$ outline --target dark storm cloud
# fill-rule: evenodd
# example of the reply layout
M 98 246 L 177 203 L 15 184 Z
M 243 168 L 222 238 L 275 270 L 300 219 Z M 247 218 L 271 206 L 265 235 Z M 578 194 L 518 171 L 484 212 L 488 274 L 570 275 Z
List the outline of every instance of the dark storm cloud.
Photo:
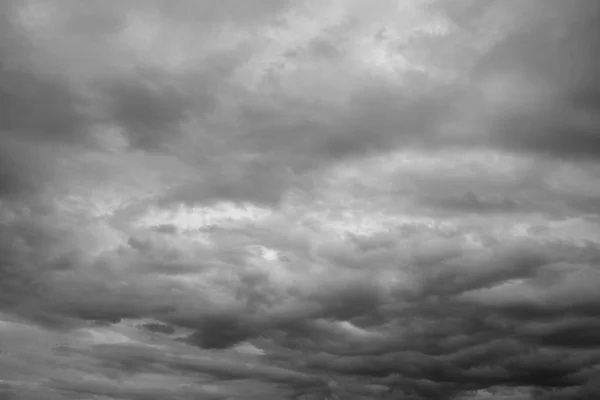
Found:
M 46 290 L 44 271 L 36 265 L 32 265 L 26 262 L 26 257 L 19 249 L 25 247 L 43 245 L 49 239 L 48 232 L 41 232 L 34 227 L 24 224 L 15 226 L 1 224 L 0 229 L 0 271 L 0 289 L 0 307 L 4 309 L 14 307 L 25 299 L 38 299 Z
M 448 249 L 441 252 L 430 249 L 428 258 L 421 254 L 414 258 L 420 262 L 423 293 L 406 297 L 404 310 L 387 312 L 376 288 L 363 283 L 324 286 L 304 300 L 315 304 L 286 315 L 255 319 L 242 314 L 218 313 L 205 316 L 180 310 L 180 316 L 170 317 L 157 310 L 156 305 L 146 304 L 147 294 L 160 298 L 158 291 L 149 292 L 142 286 L 129 286 L 129 294 L 101 285 L 94 287 L 82 281 L 77 285 L 86 285 L 71 294 L 55 294 L 49 311 L 81 319 L 102 320 L 114 323 L 124 319 L 155 315 L 177 325 L 197 330 L 185 340 L 190 344 L 209 349 L 224 349 L 262 334 L 271 338 L 271 330 L 284 332 L 288 339 L 280 342 L 309 354 L 298 358 L 311 370 L 379 380 L 393 374 L 401 374 L 392 385 L 396 393 L 410 393 L 417 398 L 452 398 L 450 394 L 505 384 L 537 386 L 576 387 L 585 383 L 586 379 L 572 377 L 599 362 L 597 352 L 585 356 L 577 355 L 578 349 L 596 349 L 597 319 L 575 319 L 546 323 L 548 316 L 531 314 L 527 323 L 518 318 L 518 313 L 505 313 L 501 304 L 496 306 L 475 299 L 474 303 L 453 300 L 453 295 L 487 289 L 514 278 L 530 278 L 547 268 L 553 269 L 552 262 L 561 257 L 573 260 L 593 259 L 593 255 L 577 249 L 561 248 L 559 257 L 551 251 L 544 255 L 526 247 L 513 249 L 501 247 L 490 254 Z M 317 321 L 322 318 L 332 321 L 352 320 L 365 314 L 382 312 L 386 323 L 397 324 L 390 341 L 365 343 L 348 341 L 334 331 L 330 333 Z M 230 364 L 220 367 L 216 360 L 200 364 L 175 361 L 169 367 L 184 371 L 204 371 L 225 379 L 239 378 L 247 372 L 232 372 Z M 113 368 L 144 372 L 149 361 L 120 350 L 116 353 L 122 361 Z M 130 393 L 125 388 L 110 386 L 73 386 L 73 390 L 83 393 Z M 40 240 L 32 228 L 28 228 L 30 244 Z M 363 355 L 350 356 L 344 355 L 353 346 L 355 351 L 362 348 Z M 320 358 L 310 354 L 324 350 L 330 353 Z M 562 308 L 562 313 L 574 313 L 576 308 Z M 508 303 L 516 312 L 520 304 Z M 274 380 L 287 379 L 285 374 L 280 379 L 276 370 Z M 56 383 L 56 388 L 66 388 L 66 383 Z M 561 350 L 531 350 L 539 348 L 557 348 Z M 588 302 L 594 298 L 581 297 L 581 301 Z M 514 336 L 513 340 L 505 340 L 506 335 Z M 142 392 L 131 391 L 133 397 Z M 530 306 L 522 302 L 525 311 Z
M 176 330 L 171 326 L 165 324 L 155 323 L 149 323 L 143 325 L 144 328 L 152 332 L 158 333 L 169 334 L 173 334 Z
M 76 81 L 63 71 L 44 70 L 35 57 L 40 51 L 27 43 L 29 33 L 19 26 L 18 17 L 19 3 L 15 1 L 13 7 L 2 5 L 5 33 L 0 53 L 0 129 L 4 134 L 63 145 L 79 145 L 96 146 L 102 130 L 116 126 L 122 129 L 122 134 L 133 148 L 153 151 L 161 148 L 167 142 L 177 139 L 181 124 L 188 118 L 189 111 L 193 111 L 197 118 L 214 109 L 215 100 L 209 93 L 216 89 L 206 86 L 207 78 L 200 75 L 190 77 L 168 76 L 152 67 L 141 66 L 128 73 L 121 71 L 102 71 L 103 75 L 86 85 Z M 85 11 L 76 8 L 65 11 L 66 23 L 58 27 L 61 33 L 77 36 L 82 29 L 87 32 L 93 28 L 93 24 L 75 25 L 68 23 L 71 19 L 76 20 L 78 16 L 85 17 Z M 104 51 L 108 45 L 103 41 L 124 28 L 118 23 L 102 24 L 98 46 Z M 69 52 L 68 43 L 60 36 L 55 44 L 60 51 Z M 98 9 L 99 16 L 112 17 L 113 13 L 104 9 Z M 209 69 L 205 74 L 214 80 L 215 71 Z
M 256 330 L 252 325 L 252 321 L 248 321 L 240 315 L 229 315 L 224 314 L 220 315 L 210 316 L 199 321 L 199 326 L 197 331 L 189 336 L 186 340 L 189 343 L 207 349 L 223 349 L 228 348 L 242 341 L 250 338 L 256 334 Z
M 299 184 L 301 174 L 338 159 L 386 151 L 401 146 L 437 146 L 454 143 L 440 132 L 438 125 L 457 117 L 455 105 L 464 101 L 474 106 L 475 112 L 483 115 L 484 132 L 462 145 L 484 141 L 490 145 L 560 155 L 593 155 L 595 150 L 597 73 L 594 54 L 598 44 L 593 33 L 597 26 L 594 6 L 584 2 L 566 9 L 554 1 L 549 7 L 534 3 L 545 10 L 527 26 L 521 26 L 497 44 L 475 65 L 472 90 L 432 81 L 425 73 L 415 73 L 406 95 L 401 89 L 384 89 L 384 83 L 365 83 L 360 95 L 354 95 L 347 108 L 322 104 L 321 111 L 310 103 L 278 97 L 241 106 L 241 117 L 231 116 L 247 132 L 235 146 L 261 154 L 262 164 L 234 161 L 235 168 L 244 172 L 240 175 L 219 173 L 198 185 L 190 184 L 177 188 L 165 196 L 165 201 L 193 203 L 214 199 L 252 200 L 268 204 L 278 201 L 290 183 Z M 43 73 L 30 66 L 25 59 L 23 68 L 3 67 L 3 114 L 2 123 L 6 132 L 22 132 L 46 140 L 61 140 L 66 143 L 89 141 L 91 128 L 118 125 L 132 147 L 154 151 L 181 137 L 181 128 L 191 113 L 198 118 L 214 111 L 218 103 L 212 93 L 221 88 L 217 82 L 226 80 L 238 61 L 234 61 L 227 74 L 211 70 L 188 77 L 165 77 L 163 72 L 124 74 L 110 75 L 97 81 L 85 96 L 72 82 L 56 74 Z M 468 2 L 446 7 L 462 29 L 470 29 L 486 8 L 482 5 Z M 20 58 L 29 49 L 18 40 L 19 32 L 7 12 L 8 18 L 6 60 L 16 53 Z M 493 105 L 495 96 L 514 96 L 528 103 L 515 112 L 506 106 L 510 98 L 501 99 L 499 107 Z M 480 200 L 473 208 L 488 211 L 513 207 L 510 201 L 488 206 Z M 15 188 L 15 179 L 8 176 L 2 186 Z M 283 173 L 282 163 L 290 161 L 292 174 Z M 487 91 L 495 92 L 479 100 L 477 90 Z M 271 3 L 262 5 L 259 10 L 279 9 Z M 228 170 L 218 163 L 209 167 L 213 171 Z M 223 136 L 228 128 L 217 126 L 215 132 Z M 449 201 L 449 208 L 461 208 L 460 202 Z M 503 86 L 508 87 L 507 94 L 494 93 Z M 108 24 L 106 29 L 117 30 L 120 25 Z M 282 152 L 290 156 L 273 157 L 274 152 Z M 224 7 L 209 11 L 220 15 Z M 479 105 L 490 111 L 481 112 L 476 110 Z M 115 32 L 102 30 L 105 36 Z
M 4 67 L 1 73 L 0 102 L 2 106 L 0 118 L 0 129 L 8 134 L 20 137 L 29 137 L 34 140 L 57 142 L 62 145 L 84 144 L 94 145 L 97 138 L 98 130 L 116 125 L 121 128 L 124 136 L 131 147 L 147 150 L 156 150 L 166 143 L 177 138 L 174 132 L 180 132 L 180 126 L 186 119 L 189 111 L 193 110 L 197 116 L 207 113 L 213 106 L 214 100 L 208 96 L 195 107 L 191 100 L 177 90 L 177 82 L 171 84 L 163 82 L 152 73 L 138 73 L 132 76 L 113 77 L 97 82 L 93 88 L 95 100 L 83 94 L 62 77 L 46 76 L 39 72 Z
M 353 357 L 335 356 L 310 360 L 309 364 L 314 368 L 373 377 L 386 377 L 398 373 L 398 377 L 392 382 L 385 380 L 399 391 L 412 391 L 424 398 L 435 395 L 445 398 L 452 398 L 451 392 L 481 389 L 505 384 L 521 386 L 576 387 L 587 381 L 576 378 L 574 374 L 596 365 L 598 361 L 598 352 L 593 355 L 575 355 L 568 351 L 535 350 L 537 347 L 505 339 L 498 339 L 485 342 L 474 347 L 462 349 L 454 353 L 430 356 L 410 351 L 388 353 L 380 356 L 357 356 Z M 421 384 L 428 381 L 428 385 L 420 388 Z
M 527 332 L 537 342 L 546 346 L 591 349 L 597 348 L 600 345 L 597 334 L 600 329 L 600 319 L 588 318 L 575 319 L 575 321 L 557 321 L 538 328 L 533 328 L 531 332 Z
M 86 395 L 108 397 L 112 399 L 127 400 L 157 400 L 162 399 L 166 396 L 176 399 L 184 399 L 191 396 L 203 396 L 200 398 L 214 400 L 224 399 L 227 397 L 197 389 L 184 389 L 158 388 L 154 387 L 146 388 L 133 387 L 111 382 L 101 382 L 95 383 L 63 381 L 56 381 L 45 384 L 45 390 L 49 389 L 59 391 L 65 396 L 77 396 Z
M 19 2 L 11 1 L 2 5 L 0 9 L 3 23 L 3 37 L 0 49 L 0 129 L 4 135 L 9 135 L 65 144 L 85 142 L 88 138 L 89 130 L 93 121 L 86 108 L 89 103 L 88 99 L 66 78 L 58 74 L 41 69 L 32 62 L 32 48 L 27 41 L 27 37 L 17 23 Z
M 192 100 L 176 86 L 180 82 L 168 83 L 155 74 L 141 70 L 134 76 L 123 76 L 99 84 L 99 91 L 104 94 L 107 121 L 115 123 L 122 127 L 132 147 L 148 150 L 158 150 L 167 142 L 176 139 L 182 124 L 186 119 L 189 112 L 194 110 L 196 117 L 203 115 L 213 107 L 214 100 L 206 96 L 205 103 L 193 109 Z
M 494 132 L 492 142 L 511 149 L 536 152 L 562 157 L 588 157 L 597 158 L 600 148 L 598 111 L 600 106 L 600 66 L 596 55 L 600 49 L 600 10 L 596 2 L 578 1 L 567 5 L 557 1 L 535 3 L 530 24 L 523 27 L 503 40 L 484 56 L 475 70 L 475 75 L 487 79 L 499 78 L 497 91 L 505 90 L 507 106 L 511 95 L 520 106 L 506 112 L 491 110 L 492 118 L 488 121 Z
M 591 3 L 585 1 L 567 9 L 554 1 L 548 6 L 540 2 L 530 3 L 532 18 L 522 21 L 517 3 L 509 7 L 508 16 L 516 20 L 516 26 L 466 69 L 469 85 L 441 82 L 422 72 L 412 72 L 406 88 L 390 88 L 387 83 L 375 81 L 360 81 L 361 92 L 352 94 L 347 104 L 323 104 L 316 108 L 312 101 L 292 100 L 274 94 L 272 98 L 240 105 L 239 116 L 233 117 L 247 132 L 240 142 L 244 148 L 262 154 L 262 167 L 245 162 L 239 165 L 242 172 L 233 179 L 219 176 L 212 185 L 188 186 L 176 189 L 164 200 L 192 204 L 208 200 L 212 197 L 255 201 L 265 204 L 277 203 L 290 182 L 319 167 L 341 160 L 386 152 L 399 148 L 485 147 L 571 159 L 594 158 L 598 148 L 598 88 L 597 59 L 591 55 L 598 53 L 597 11 Z M 459 200 L 441 201 L 450 208 L 486 212 L 509 212 L 519 208 L 511 199 L 465 203 Z M 477 3 L 471 4 L 454 16 L 461 32 L 485 31 L 486 27 L 478 24 L 478 18 L 489 9 Z M 292 175 L 281 175 L 282 158 L 272 158 L 275 151 L 289 155 L 285 160 Z M 468 133 L 450 134 L 441 128 L 456 123 Z M 334 64 L 344 60 L 345 54 L 336 54 L 330 62 Z M 490 2 L 492 13 L 503 11 L 497 2 Z M 432 38 L 423 35 L 415 40 L 425 43 Z
M 45 74 L 29 65 L 27 55 L 28 47 L 15 23 L 17 2 L 10 1 L 0 4 L 0 23 L 1 27 L 0 52 L 0 197 L 5 200 L 14 200 L 27 201 L 23 196 L 33 196 L 54 177 L 51 166 L 54 166 L 56 153 L 48 147 L 56 141 L 63 144 L 85 140 L 89 120 L 81 108 L 85 101 L 68 82 L 50 73 Z
M 75 2 L 37 4 L 26 10 L 16 1 L 2 3 L 0 18 L 0 336 L 12 351 L 0 353 L 0 380 L 0 396 L 68 399 L 96 395 L 115 399 L 192 398 L 351 398 L 476 399 L 486 389 L 491 400 L 501 388 L 543 399 L 598 396 L 597 371 L 600 360 L 599 234 L 595 208 L 598 142 L 598 31 L 600 10 L 594 2 L 506 2 L 461 0 L 427 5 L 455 25 L 429 27 L 380 51 L 391 57 L 394 48 L 406 59 L 396 67 L 387 58 L 377 65 L 362 53 L 388 40 L 384 29 L 365 29 L 370 45 L 352 35 L 378 6 L 359 7 L 329 27 L 328 12 L 270 0 L 253 4 L 190 2 L 94 2 L 92 15 Z M 364 159 L 403 149 L 399 170 L 389 174 L 362 166 Z M 472 47 L 458 43 L 495 29 L 492 22 L 504 18 L 511 22 Z M 305 30 L 305 11 L 311 24 L 328 26 L 305 43 L 295 43 Z M 470 157 L 485 148 L 488 153 L 510 155 L 500 161 Z M 208 206 L 219 201 L 244 205 L 217 210 Z M 278 75 L 274 64 L 280 62 L 296 72 Z M 27 12 L 48 25 L 25 22 Z M 414 61 L 412 46 L 425 48 Z M 194 46 L 175 48 L 190 37 Z M 233 26 L 230 31 L 219 31 L 224 21 Z M 129 7 L 141 10 L 130 21 Z M 277 84 L 266 84 L 266 70 Z
M 178 233 L 179 229 L 175 226 L 171 224 L 163 224 L 158 226 L 153 230 L 160 233 L 169 235 Z
M 514 320 L 489 308 L 454 303 L 451 298 L 429 304 L 417 301 L 418 307 L 395 317 L 388 316 L 388 321 L 396 319 L 402 327 L 392 347 L 386 344 L 380 350 L 370 349 L 369 354 L 381 353 L 377 355 L 349 356 L 335 355 L 309 357 L 309 364 L 315 368 L 362 375 L 384 377 L 394 373 L 400 374 L 397 387 L 407 392 L 415 392 L 423 398 L 453 398 L 449 392 L 480 389 L 496 385 L 504 385 L 573 387 L 573 391 L 581 390 L 577 386 L 586 383 L 586 379 L 574 378 L 576 374 L 598 364 L 599 352 L 587 353 L 577 352 L 581 348 L 598 350 L 594 338 L 598 332 L 597 321 L 593 319 L 575 319 L 549 322 L 543 317 L 538 322 Z M 420 392 L 415 387 L 424 379 L 430 379 L 430 391 Z M 433 292 L 444 291 L 441 281 Z M 406 347 L 405 351 L 394 353 L 393 348 Z M 480 281 L 475 287 L 485 287 L 490 284 Z M 505 275 L 500 281 L 510 278 Z
M 495 197 L 490 198 L 479 196 L 472 192 L 468 192 L 461 196 L 450 196 L 443 198 L 438 198 L 431 196 L 423 196 L 422 202 L 432 207 L 453 212 L 482 213 L 483 214 L 519 212 L 522 209 L 517 202 L 507 197 Z
M 368 283 L 352 282 L 348 284 L 324 286 L 310 294 L 297 298 L 298 304 L 288 310 L 276 310 L 277 303 L 272 303 L 262 296 L 256 297 L 251 287 L 244 287 L 242 294 L 246 304 L 242 311 L 222 311 L 210 312 L 203 316 L 189 313 L 183 310 L 168 313 L 159 317 L 172 324 L 196 330 L 185 339 L 187 343 L 207 349 L 226 349 L 243 341 L 276 332 L 282 333 L 290 339 L 290 343 L 299 340 L 312 340 L 316 337 L 322 337 L 326 332 L 314 322 L 322 319 L 343 320 L 357 317 L 374 310 L 382 301 L 376 287 Z M 261 312 L 261 308 L 271 308 L 271 311 Z
M 525 278 L 535 273 L 537 269 L 548 262 L 548 256 L 535 249 L 518 246 L 517 248 L 501 247 L 490 255 L 486 254 L 479 255 L 475 252 L 465 254 L 461 257 L 444 260 L 440 260 L 431 266 L 423 265 L 425 278 L 423 291 L 425 295 L 431 293 L 437 296 L 447 294 L 451 295 L 465 292 L 476 289 L 488 287 L 512 279 Z
M 278 161 L 270 159 L 268 153 L 256 161 L 242 162 L 238 165 L 234 160 L 233 165 L 224 165 L 219 162 L 209 166 L 210 170 L 206 173 L 207 177 L 206 181 L 186 183 L 175 187 L 158 200 L 158 204 L 169 206 L 175 204 L 182 204 L 192 206 L 199 204 L 209 204 L 220 201 L 232 201 L 242 203 L 248 201 L 259 205 L 272 206 L 277 204 L 281 201 L 281 197 L 290 183 L 296 181 L 298 186 L 302 187 L 303 183 L 297 176 L 282 168 Z M 232 169 L 236 171 L 231 174 L 227 173 Z
M 384 88 L 377 85 L 373 88 L 368 88 L 361 94 L 356 96 L 351 105 L 349 113 L 350 118 L 344 126 L 336 127 L 335 131 L 316 140 L 314 151 L 328 159 L 337 159 L 383 151 L 400 146 L 431 145 L 434 140 L 437 123 L 444 117 L 447 110 L 447 104 L 453 97 L 453 92 L 443 87 L 438 89 L 433 93 L 416 94 L 410 97 L 405 97 L 397 93 L 388 93 Z
M 46 225 L 30 222 L 21 226 L 8 226 L 3 229 L 0 246 L 3 250 L 0 265 L 0 274 L 3 278 L 1 285 L 0 307 L 17 312 L 44 325 L 60 327 L 78 326 L 77 319 L 100 321 L 117 322 L 124 318 L 139 316 L 149 312 L 145 299 L 139 297 L 139 292 L 128 294 L 125 290 L 113 289 L 101 281 L 93 282 L 90 276 L 81 275 L 82 268 L 86 268 L 86 262 L 64 245 Z M 59 275 L 67 278 L 73 286 L 68 290 L 61 289 Z M 94 265 L 98 272 L 103 269 L 102 263 L 98 263 Z
M 3 66 L 0 93 L 0 103 L 2 107 L 0 117 L 0 130 L 19 136 L 34 135 L 37 139 L 54 141 L 55 140 L 66 143 L 84 140 L 87 136 L 85 132 L 89 127 L 90 120 L 80 108 L 85 105 L 86 99 L 81 96 L 65 82 L 58 77 L 46 76 L 19 69 Z
M 313 376 L 276 366 L 262 363 L 249 365 L 230 357 L 220 358 L 213 353 L 199 357 L 184 355 L 172 355 L 148 346 L 143 346 L 132 344 L 120 344 L 118 345 L 99 345 L 84 351 L 83 354 L 103 362 L 106 367 L 119 369 L 126 365 L 128 371 L 155 371 L 167 369 L 176 374 L 207 374 L 221 379 L 230 380 L 254 378 L 267 381 L 303 385 L 315 385 L 323 382 L 317 376 Z
M 492 15 L 507 18 L 515 25 L 467 68 L 470 85 L 464 90 L 457 90 L 445 105 L 446 112 L 458 120 L 467 119 L 466 130 L 473 130 L 466 141 L 459 136 L 458 144 L 470 146 L 474 144 L 568 159 L 596 159 L 600 148 L 599 129 L 600 69 L 597 54 L 600 49 L 600 10 L 596 2 L 581 0 L 567 5 L 558 1 L 543 2 L 535 1 L 525 3 L 488 1 L 484 2 L 459 1 L 434 3 L 434 9 L 451 18 L 462 31 L 476 34 L 490 28 L 481 24 Z M 438 118 L 438 123 L 452 119 Z M 443 136 L 437 140 L 445 141 Z
M 52 175 L 46 168 L 46 162 L 52 161 L 41 149 L 30 146 L 17 138 L 3 137 L 0 148 L 0 197 L 6 200 L 11 200 L 21 199 L 25 195 L 35 194 Z
M 429 90 L 419 86 L 419 81 L 424 80 L 422 86 L 432 85 L 423 77 L 415 76 L 415 92 L 410 96 L 386 89 L 383 82 L 366 82 L 360 93 L 352 97 L 347 105 L 341 106 L 324 104 L 316 106 L 313 102 L 286 98 L 277 94 L 259 100 L 242 98 L 236 115 L 231 117 L 237 126 L 243 127 L 243 135 L 230 137 L 231 145 L 236 151 L 228 160 L 231 164 L 212 164 L 206 178 L 196 184 L 187 182 L 168 192 L 161 200 L 161 204 L 181 203 L 191 205 L 227 200 L 239 202 L 249 201 L 268 206 L 280 203 L 284 194 L 292 187 L 304 191 L 311 190 L 310 173 L 338 162 L 384 153 L 399 147 L 427 147 L 436 146 L 437 133 L 436 124 L 450 113 L 447 105 L 455 96 L 453 88 Z M 250 158 L 243 156 L 247 153 L 257 155 Z M 223 136 L 227 137 L 228 127 L 225 127 Z

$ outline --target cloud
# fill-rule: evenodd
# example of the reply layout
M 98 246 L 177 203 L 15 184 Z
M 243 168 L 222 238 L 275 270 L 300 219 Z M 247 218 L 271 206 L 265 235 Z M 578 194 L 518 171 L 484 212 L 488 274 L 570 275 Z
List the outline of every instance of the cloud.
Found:
M 483 106 L 489 108 L 490 119 L 486 120 L 492 131 L 492 143 L 515 150 L 530 151 L 570 158 L 596 157 L 598 150 L 596 104 L 599 80 L 595 61 L 589 57 L 598 47 L 597 34 L 597 11 L 593 5 L 583 2 L 567 9 L 555 2 L 550 5 L 529 11 L 534 15 L 530 21 L 500 42 L 484 56 L 476 70 L 483 96 Z
M 175 333 L 175 329 L 172 327 L 168 325 L 157 323 L 148 323 L 143 325 L 144 328 L 152 332 L 168 334 L 172 334 Z
M 65 399 L 85 396 L 119 400 L 163 398 L 251 399 L 390 398 L 431 399 L 566 399 L 597 395 L 600 259 L 598 132 L 597 5 L 590 2 L 528 1 L 341 1 L 258 1 L 251 6 L 237 2 L 92 1 L 84 7 L 76 1 L 9 0 L 0 4 L 0 338 L 0 398 Z
M 430 203 L 434 207 L 436 206 L 442 209 L 449 209 L 453 211 L 477 212 L 482 213 L 507 212 L 514 212 L 519 210 L 519 206 L 517 202 L 507 197 L 501 198 L 481 198 L 472 192 L 468 192 L 462 196 L 438 199 L 432 198 L 423 200 Z

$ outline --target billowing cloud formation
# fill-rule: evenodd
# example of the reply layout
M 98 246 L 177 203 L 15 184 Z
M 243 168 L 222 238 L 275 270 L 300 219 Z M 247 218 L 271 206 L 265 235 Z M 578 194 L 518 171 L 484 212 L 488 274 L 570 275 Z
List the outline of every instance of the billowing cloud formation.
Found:
M 600 220 L 599 5 L 593 1 L 528 0 L 284 1 L 86 1 L 4 0 L 0 6 L 0 399 L 155 399 L 589 399 L 600 396 Z

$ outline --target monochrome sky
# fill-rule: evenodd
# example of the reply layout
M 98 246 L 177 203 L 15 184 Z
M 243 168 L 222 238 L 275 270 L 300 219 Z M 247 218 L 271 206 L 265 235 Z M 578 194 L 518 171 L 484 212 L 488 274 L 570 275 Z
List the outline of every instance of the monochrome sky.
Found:
M 587 0 L 0 0 L 0 399 L 53 400 L 424 399 L 501 400 L 600 399 L 600 2 Z

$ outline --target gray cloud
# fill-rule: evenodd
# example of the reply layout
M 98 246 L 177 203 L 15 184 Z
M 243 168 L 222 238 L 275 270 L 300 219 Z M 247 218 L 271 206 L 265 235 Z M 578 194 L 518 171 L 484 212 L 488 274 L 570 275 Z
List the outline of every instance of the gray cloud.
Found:
M 0 4 L 0 338 L 0 398 L 207 399 L 405 398 L 410 399 L 567 399 L 598 396 L 600 305 L 598 190 L 598 7 L 594 2 L 504 1 L 404 2 L 400 11 L 392 1 L 332 3 L 261 1 L 250 6 L 231 2 L 89 2 L 28 2 L 13 0 Z
M 597 38 L 598 16 L 597 6 L 587 2 L 581 2 L 567 8 L 557 2 L 541 6 L 532 24 L 509 36 L 484 57 L 477 69 L 476 74 L 486 78 L 500 77 L 499 85 L 504 84 L 507 96 L 511 96 L 510 90 L 515 90 L 514 95 L 519 97 L 518 103 L 523 106 L 503 115 L 498 113 L 505 110 L 492 111 L 493 118 L 489 121 L 496 127 L 497 131 L 493 142 L 509 148 L 543 153 L 561 157 L 596 157 L 598 150 L 597 125 L 598 71 L 597 62 L 592 55 L 597 51 L 599 43 Z M 519 82 L 527 82 L 519 88 Z M 510 106 L 508 97 L 506 106 Z
M 488 198 L 479 196 L 472 192 L 468 192 L 461 196 L 449 196 L 445 198 L 437 199 L 432 196 L 428 198 L 426 197 L 423 199 L 425 203 L 429 203 L 431 206 L 452 211 L 459 211 L 481 213 L 493 213 L 516 212 L 520 210 L 519 204 L 515 201 L 507 197 L 495 198 Z
M 168 325 L 157 323 L 150 323 L 142 325 L 144 328 L 152 332 L 160 333 L 169 334 L 175 333 L 175 329 L 172 327 Z

